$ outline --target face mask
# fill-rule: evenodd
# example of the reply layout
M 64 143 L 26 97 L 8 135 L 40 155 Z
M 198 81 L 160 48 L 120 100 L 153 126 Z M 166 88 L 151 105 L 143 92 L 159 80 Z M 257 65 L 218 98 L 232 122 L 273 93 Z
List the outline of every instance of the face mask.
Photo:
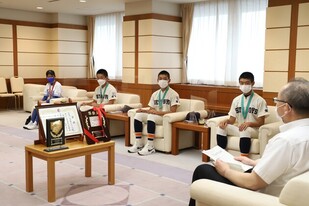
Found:
M 160 80 L 159 79 L 158 84 L 162 90 L 163 89 L 166 88 L 168 85 L 168 80 Z
M 47 77 L 47 80 L 49 83 L 53 83 L 55 79 L 54 77 Z
M 252 87 L 251 85 L 240 85 L 239 89 L 245 94 L 249 93 L 251 91 Z
M 106 82 L 106 80 L 102 79 L 98 79 L 97 81 L 100 86 L 104 85 Z
M 287 103 L 283 104 L 275 108 L 277 119 L 282 120 L 282 119 L 287 113 L 288 112 L 284 112 L 284 114 L 280 116 L 278 113 L 278 108 L 279 108 L 285 105 Z

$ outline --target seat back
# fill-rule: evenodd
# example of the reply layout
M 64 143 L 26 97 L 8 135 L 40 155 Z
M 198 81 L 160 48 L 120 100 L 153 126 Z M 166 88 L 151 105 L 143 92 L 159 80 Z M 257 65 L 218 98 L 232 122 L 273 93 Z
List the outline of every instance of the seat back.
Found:
M 0 94 L 4 94 L 8 93 L 6 82 L 5 78 L 1 77 L 0 78 Z
M 140 96 L 136 94 L 122 93 L 117 93 L 117 98 L 115 102 L 115 104 L 129 104 L 140 103 Z
M 12 93 L 22 92 L 23 91 L 24 81 L 23 77 L 16 77 L 14 76 L 10 78 L 10 82 Z
M 180 101 L 180 105 L 177 109 L 177 112 L 184 111 L 193 111 L 204 110 L 205 105 L 203 101 L 202 100 L 190 99 L 182 99 L 181 97 Z
M 269 115 L 266 119 L 265 117 L 265 124 L 268 124 L 274 122 L 281 121 L 277 119 L 276 111 L 276 107 L 274 106 L 268 106 Z
M 293 178 L 287 182 L 287 183 L 282 190 L 280 194 L 279 199 L 280 203 L 284 204 L 285 205 L 308 205 L 309 199 L 309 171 L 306 172 Z

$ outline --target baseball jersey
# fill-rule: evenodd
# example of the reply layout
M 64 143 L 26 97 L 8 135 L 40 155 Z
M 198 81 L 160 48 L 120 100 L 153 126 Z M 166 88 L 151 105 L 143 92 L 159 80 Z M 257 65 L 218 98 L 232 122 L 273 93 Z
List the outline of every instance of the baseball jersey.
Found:
M 106 83 L 104 87 L 99 86 L 96 88 L 94 93 L 93 98 L 97 103 L 98 104 L 105 104 L 109 102 L 109 101 L 113 99 L 117 99 L 117 92 L 114 86 L 108 83 Z
M 156 111 L 163 111 L 165 112 L 170 111 L 171 106 L 178 105 L 180 105 L 179 97 L 178 93 L 174 90 L 172 88 L 168 87 L 168 89 L 166 93 L 161 91 L 161 89 L 160 89 L 153 93 L 148 104 L 150 107 L 155 108 Z M 159 105 L 161 105 L 160 102 L 162 103 L 162 107 Z
M 254 93 L 253 92 L 253 96 L 251 100 L 250 105 L 248 105 L 249 101 L 251 95 L 245 98 L 243 94 L 242 94 L 234 98 L 230 110 L 228 114 L 231 116 L 235 117 L 239 125 L 245 122 L 256 122 L 257 117 L 267 116 L 269 115 L 266 101 L 260 96 L 258 94 Z M 244 118 L 243 113 L 244 112 L 245 114 L 247 108 L 247 114 L 246 118 Z M 243 108 L 242 105 L 242 99 L 244 100 L 243 104 Z

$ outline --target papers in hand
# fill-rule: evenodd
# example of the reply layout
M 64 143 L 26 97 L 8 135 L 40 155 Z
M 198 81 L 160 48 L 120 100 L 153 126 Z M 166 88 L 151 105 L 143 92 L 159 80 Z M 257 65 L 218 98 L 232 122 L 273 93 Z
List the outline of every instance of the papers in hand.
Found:
M 212 159 L 216 161 L 218 159 L 229 164 L 231 168 L 242 171 L 246 171 L 252 168 L 254 168 L 253 167 L 242 163 L 234 159 L 234 156 L 229 153 L 225 150 L 218 146 L 216 146 L 208 150 L 203 150 L 202 153 L 207 155 L 208 156 Z

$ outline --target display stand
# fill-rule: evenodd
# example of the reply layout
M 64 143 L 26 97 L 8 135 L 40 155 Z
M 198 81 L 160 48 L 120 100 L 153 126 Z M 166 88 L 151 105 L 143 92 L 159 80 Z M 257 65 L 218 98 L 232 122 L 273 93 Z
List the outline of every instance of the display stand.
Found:
M 50 129 L 46 122 L 53 120 L 64 120 L 63 124 L 64 126 L 64 137 L 65 141 L 72 139 L 83 141 L 83 128 L 80 119 L 79 112 L 78 114 L 76 103 L 66 103 L 62 104 L 40 105 L 35 107 L 38 111 L 39 119 L 38 125 L 39 131 L 39 139 L 34 141 L 34 144 L 42 144 L 48 146 L 53 146 L 48 143 L 47 138 L 51 138 L 47 136 Z M 48 151 L 53 151 L 57 149 L 66 149 L 60 145 L 60 147 L 50 147 Z

